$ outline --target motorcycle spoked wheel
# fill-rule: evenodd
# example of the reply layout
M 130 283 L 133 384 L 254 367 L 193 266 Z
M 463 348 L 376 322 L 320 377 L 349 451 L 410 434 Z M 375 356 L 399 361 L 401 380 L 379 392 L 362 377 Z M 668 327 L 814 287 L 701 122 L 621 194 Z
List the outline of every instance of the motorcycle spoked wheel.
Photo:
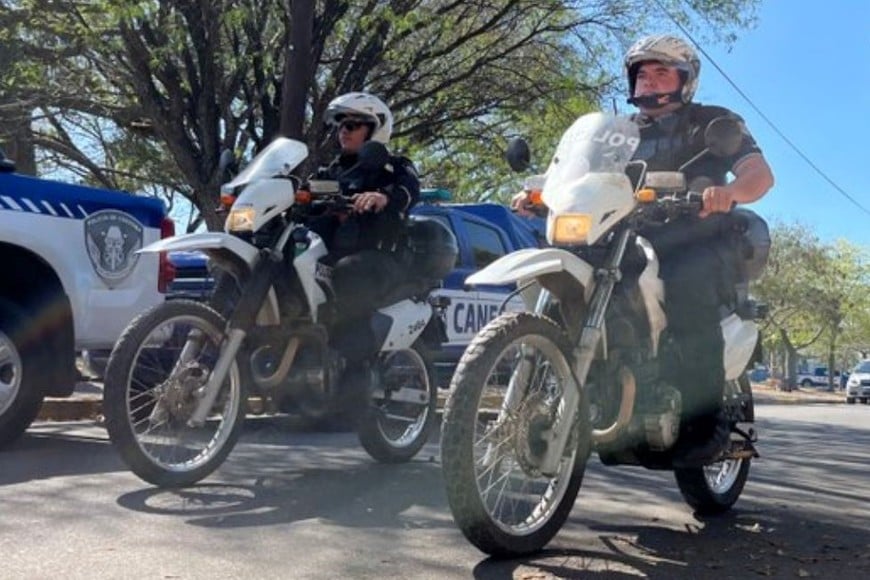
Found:
M 436 417 L 437 393 L 437 383 L 431 358 L 423 345 L 416 343 L 410 348 L 381 354 L 378 360 L 380 384 L 374 386 L 374 394 L 364 415 L 358 423 L 357 432 L 360 443 L 371 457 L 382 463 L 400 463 L 409 461 L 417 454 L 427 441 Z
M 198 403 L 201 389 L 206 383 L 219 356 L 221 342 L 224 337 L 225 321 L 218 313 L 201 303 L 184 300 L 162 303 L 133 320 L 122 335 L 109 359 L 104 382 L 104 413 L 110 439 L 132 471 L 142 479 L 159 487 L 180 487 L 192 485 L 210 474 L 220 466 L 234 446 L 240 435 L 246 408 L 245 384 L 249 382 L 246 366 L 238 363 L 245 358 L 242 352 L 232 364 L 213 407 L 202 427 L 189 427 L 187 423 Z M 186 360 L 180 363 L 180 356 L 186 348 Z
M 674 473 L 679 488 L 686 503 L 700 515 L 717 515 L 728 511 L 735 504 L 742 492 L 748 479 L 751 459 L 728 459 L 701 467 L 675 469 Z M 742 376 L 736 381 L 730 381 L 726 387 L 726 394 L 732 396 L 742 392 L 750 395 L 749 405 L 754 405 L 751 398 L 751 386 L 747 377 Z M 750 416 L 754 416 L 754 409 L 748 409 Z
M 506 313 L 489 323 L 472 341 L 461 358 L 451 384 L 451 391 L 445 409 L 441 441 L 442 465 L 448 500 L 455 522 L 468 540 L 483 552 L 500 558 L 533 553 L 543 548 L 561 528 L 570 513 L 580 487 L 591 448 L 588 404 L 584 396 L 575 416 L 575 423 L 557 473 L 551 477 L 536 471 L 547 445 L 544 436 L 556 417 L 562 402 L 562 388 L 570 379 L 571 344 L 562 330 L 549 319 L 528 313 Z M 512 393 L 506 404 L 508 384 L 525 375 L 527 379 L 518 398 Z

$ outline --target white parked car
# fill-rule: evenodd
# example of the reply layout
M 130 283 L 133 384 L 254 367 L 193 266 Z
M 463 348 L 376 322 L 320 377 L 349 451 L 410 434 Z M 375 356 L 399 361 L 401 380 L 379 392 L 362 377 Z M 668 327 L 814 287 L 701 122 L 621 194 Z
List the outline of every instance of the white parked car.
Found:
M 802 387 L 807 388 L 815 386 L 818 387 L 828 386 L 828 367 L 816 366 L 803 371 L 799 371 L 797 375 L 797 383 Z
M 870 403 L 870 360 L 866 360 L 859 363 L 852 371 L 846 385 L 846 403 L 851 404 L 857 401 L 863 403 Z

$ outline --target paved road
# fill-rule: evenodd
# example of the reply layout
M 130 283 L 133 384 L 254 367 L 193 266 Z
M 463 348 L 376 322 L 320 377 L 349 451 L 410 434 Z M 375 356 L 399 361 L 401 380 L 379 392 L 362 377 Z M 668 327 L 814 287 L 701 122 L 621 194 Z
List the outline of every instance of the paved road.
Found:
M 707 521 L 696 519 L 684 505 L 670 474 L 634 468 L 606 468 L 593 460 L 572 517 L 545 554 L 520 561 L 497 562 L 482 557 L 454 528 L 443 491 L 436 444 L 426 448 L 418 461 L 402 466 L 380 466 L 370 461 L 350 434 L 291 433 L 274 422 L 254 421 L 224 467 L 202 485 L 183 491 L 163 491 L 147 486 L 124 469 L 101 428 L 85 423 L 37 423 L 19 444 L 0 455 L 0 578 L 461 578 L 713 578 L 870 578 L 870 406 L 759 406 L 759 410 L 763 460 L 753 465 L 753 474 L 738 506 L 730 515 Z

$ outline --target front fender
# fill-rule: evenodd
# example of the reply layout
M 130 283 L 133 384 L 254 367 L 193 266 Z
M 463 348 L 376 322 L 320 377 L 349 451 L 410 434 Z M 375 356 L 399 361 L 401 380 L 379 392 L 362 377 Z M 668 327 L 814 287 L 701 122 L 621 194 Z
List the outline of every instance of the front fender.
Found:
M 238 283 L 243 284 L 243 278 L 252 272 L 260 254 L 256 247 L 234 236 L 221 232 L 202 232 L 169 237 L 143 247 L 139 252 L 144 253 L 153 253 L 177 251 L 201 251 L 208 255 L 216 266 L 234 277 Z M 263 326 L 272 326 L 280 323 L 280 312 L 274 288 L 270 288 L 266 300 L 259 310 L 257 317 L 257 324 Z
M 502 285 L 516 283 L 520 285 L 537 279 L 544 275 L 565 272 L 577 281 L 583 288 L 588 298 L 593 285 L 594 270 L 591 265 L 568 251 L 556 248 L 547 248 L 541 249 L 529 248 L 510 253 L 498 259 L 466 279 L 466 285 Z

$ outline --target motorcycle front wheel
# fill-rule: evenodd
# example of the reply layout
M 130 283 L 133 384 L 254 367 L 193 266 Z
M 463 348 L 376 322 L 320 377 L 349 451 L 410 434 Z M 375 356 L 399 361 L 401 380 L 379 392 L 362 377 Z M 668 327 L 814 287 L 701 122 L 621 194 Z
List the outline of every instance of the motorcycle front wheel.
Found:
M 426 349 L 420 344 L 415 344 L 411 348 L 383 353 L 379 357 L 375 375 L 378 380 L 374 386 L 368 408 L 358 423 L 357 433 L 361 444 L 371 457 L 382 463 L 398 463 L 410 461 L 420 450 L 427 441 L 436 416 L 437 388 L 433 365 Z
M 570 360 L 572 349 L 565 333 L 549 319 L 528 313 L 506 313 L 489 323 L 469 345 L 459 363 L 451 384 L 451 391 L 445 409 L 441 441 L 442 467 L 449 505 L 457 525 L 470 542 L 483 552 L 498 557 L 509 557 L 533 553 L 543 548 L 559 530 L 569 515 L 580 487 L 590 450 L 590 431 L 588 404 L 582 395 L 570 436 L 555 473 L 545 474 L 538 469 L 548 448 L 547 435 L 565 410 L 563 402 L 564 390 L 571 380 Z
M 128 326 L 110 356 L 104 382 L 104 414 L 110 439 L 132 471 L 145 481 L 161 487 L 181 487 L 194 484 L 218 468 L 234 446 L 240 434 L 246 409 L 245 366 L 238 363 L 241 355 L 232 363 L 213 406 L 202 425 L 192 427 L 188 422 L 202 397 L 204 388 L 219 357 L 226 323 L 217 312 L 198 302 L 178 300 L 164 303 L 139 316 Z

